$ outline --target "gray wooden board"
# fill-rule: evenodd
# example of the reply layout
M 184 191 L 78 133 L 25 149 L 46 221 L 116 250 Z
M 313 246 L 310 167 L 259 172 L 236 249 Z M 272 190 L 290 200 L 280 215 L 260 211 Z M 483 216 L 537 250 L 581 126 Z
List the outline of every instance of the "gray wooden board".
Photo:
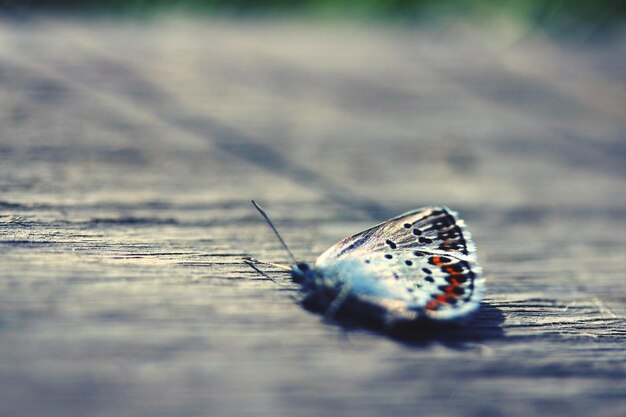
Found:
M 595 44 L 561 45 L 511 26 L 498 33 L 472 30 L 460 24 L 433 30 L 280 21 L 244 22 L 174 18 L 139 22 L 33 17 L 0 21 L 0 416 L 375 416 L 392 415 L 477 416 L 521 415 L 626 416 L 625 286 L 626 214 L 626 38 Z M 476 239 L 488 286 L 485 302 L 472 326 L 403 343 L 366 329 L 335 326 L 296 304 L 298 293 L 285 274 L 268 268 L 279 286 L 241 264 L 244 255 L 286 263 L 287 257 L 248 202 L 253 197 L 264 204 L 296 254 L 309 262 L 340 238 L 399 213 L 424 205 L 445 204 L 461 212 Z

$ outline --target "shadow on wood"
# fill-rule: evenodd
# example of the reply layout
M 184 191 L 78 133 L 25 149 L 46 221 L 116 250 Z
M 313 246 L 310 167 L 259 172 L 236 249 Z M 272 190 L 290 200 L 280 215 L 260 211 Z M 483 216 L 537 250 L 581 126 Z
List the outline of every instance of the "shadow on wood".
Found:
M 405 344 L 420 347 L 426 346 L 433 342 L 439 342 L 451 348 L 463 350 L 467 348 L 466 343 L 483 341 L 502 338 L 505 336 L 502 327 L 504 320 L 504 315 L 500 309 L 487 303 L 483 302 L 479 310 L 471 322 L 464 326 L 456 325 L 450 325 L 444 326 L 430 322 L 420 323 L 398 327 L 392 334 L 393 338 Z
M 423 320 L 411 322 L 405 322 L 395 325 L 391 329 L 386 327 L 379 320 L 372 320 L 370 316 L 349 314 L 349 316 L 344 312 L 340 311 L 336 318 L 327 321 L 342 327 L 347 331 L 356 331 L 361 330 L 377 332 L 390 337 L 401 343 L 417 347 L 424 347 L 434 342 L 443 344 L 450 348 L 462 350 L 467 348 L 466 343 L 470 343 L 503 338 L 505 336 L 502 327 L 504 316 L 500 309 L 487 303 L 483 302 L 480 309 L 472 320 L 466 325 L 461 325 L 454 323 L 446 324 Z M 314 312 L 321 312 L 316 306 L 304 304 L 305 309 Z

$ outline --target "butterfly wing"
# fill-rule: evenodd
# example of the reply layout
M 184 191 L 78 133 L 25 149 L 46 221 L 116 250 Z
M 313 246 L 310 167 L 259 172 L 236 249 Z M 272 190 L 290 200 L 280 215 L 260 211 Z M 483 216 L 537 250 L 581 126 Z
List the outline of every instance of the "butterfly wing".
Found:
M 340 241 L 321 255 L 316 262 L 316 270 L 323 276 L 329 286 L 349 286 L 351 298 L 386 311 L 394 318 L 411 320 L 423 317 L 439 321 L 462 321 L 470 317 L 479 307 L 484 286 L 472 239 L 463 222 L 457 218 L 457 214 L 445 207 L 427 207 L 400 215 Z

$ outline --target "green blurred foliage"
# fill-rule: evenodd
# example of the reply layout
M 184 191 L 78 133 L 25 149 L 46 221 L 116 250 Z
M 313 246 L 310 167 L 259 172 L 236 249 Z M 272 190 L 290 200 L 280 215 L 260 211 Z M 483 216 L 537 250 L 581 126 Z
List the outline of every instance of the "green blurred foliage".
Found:
M 7 9 L 19 7 L 23 10 L 34 10 L 42 8 L 138 15 L 176 11 L 238 16 L 291 15 L 310 17 L 350 18 L 388 20 L 408 23 L 430 21 L 440 18 L 455 18 L 479 21 L 501 16 L 557 31 L 580 30 L 586 28 L 594 28 L 597 32 L 617 26 L 626 20 L 626 0 L 356 0 L 141 0 L 0 0 L 1 4 Z

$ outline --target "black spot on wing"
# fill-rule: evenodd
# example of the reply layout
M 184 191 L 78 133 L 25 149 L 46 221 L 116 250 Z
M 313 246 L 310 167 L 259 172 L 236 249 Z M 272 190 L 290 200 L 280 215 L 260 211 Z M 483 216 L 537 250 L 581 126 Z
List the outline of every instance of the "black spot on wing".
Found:
M 438 219 L 430 226 L 429 230 L 437 230 L 438 238 L 443 242 L 439 245 L 439 249 L 446 250 L 458 250 L 465 255 L 468 255 L 467 244 L 461 229 L 456 223 L 456 219 L 446 210 L 442 208 L 441 212 L 444 218 Z

